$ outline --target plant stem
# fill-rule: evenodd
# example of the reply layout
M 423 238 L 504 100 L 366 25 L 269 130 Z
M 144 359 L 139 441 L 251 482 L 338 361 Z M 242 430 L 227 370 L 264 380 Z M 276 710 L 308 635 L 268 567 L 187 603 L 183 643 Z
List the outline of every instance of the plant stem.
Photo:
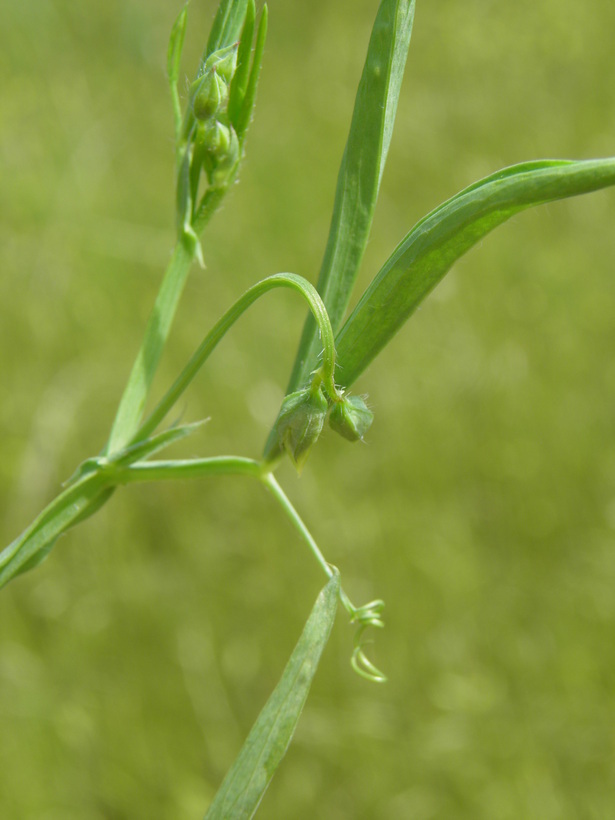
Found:
M 119 405 L 104 454 L 109 455 L 123 448 L 130 440 L 140 421 L 152 381 L 170 331 L 171 326 L 190 268 L 195 256 L 195 249 L 186 242 L 178 241 L 165 274 L 146 328 L 142 344 L 135 361 Z
M 257 460 L 236 456 L 219 456 L 210 458 L 180 460 L 137 462 L 127 467 L 114 467 L 110 473 L 113 484 L 126 484 L 140 482 L 189 479 L 218 475 L 244 475 L 257 478 L 267 487 L 310 548 L 326 575 L 330 578 L 334 575 L 334 571 L 324 557 L 311 534 L 277 481 L 266 465 Z M 344 593 L 342 599 L 346 608 L 352 614 L 357 611 Z
M 188 236 L 181 236 L 177 241 L 146 327 L 145 334 L 119 405 L 107 444 L 102 455 L 110 455 L 126 446 L 133 438 L 140 422 L 152 382 L 168 337 L 190 268 L 200 249 L 197 241 Z M 193 224 L 195 235 L 199 236 L 218 207 L 227 191 L 227 186 L 217 189 L 209 189 L 204 195 Z
M 259 479 L 273 495 L 304 540 L 329 578 L 334 575 L 334 571 L 324 557 L 311 534 L 277 481 L 266 465 L 257 460 L 236 456 L 218 456 L 213 458 L 143 462 L 137 462 L 127 467 L 114 467 L 110 474 L 113 484 L 126 484 L 139 482 L 190 479 L 218 475 L 245 475 Z M 354 614 L 356 610 L 344 593 L 341 599 L 350 613 Z
M 113 473 L 113 482 L 119 484 L 176 479 L 189 479 L 217 475 L 244 475 L 261 478 L 262 468 L 260 462 L 248 458 L 232 456 L 219 456 L 214 458 L 142 462 L 138 462 L 128 467 L 116 469 Z
M 262 295 L 272 289 L 283 287 L 290 288 L 300 293 L 306 300 L 318 324 L 323 345 L 322 378 L 328 390 L 334 396 L 335 387 L 333 377 L 335 366 L 335 351 L 333 334 L 324 305 L 313 286 L 301 277 L 291 273 L 279 273 L 261 281 L 245 292 L 214 326 L 197 349 L 171 387 L 158 403 L 150 415 L 133 435 L 129 443 L 132 444 L 149 436 L 161 422 L 191 382 L 219 342 L 241 315 Z
M 268 472 L 261 475 L 261 480 L 274 496 L 294 526 L 308 545 L 320 565 L 329 578 L 333 577 L 334 572 L 324 557 L 311 534 L 288 498 L 271 472 Z
M 216 211 L 225 195 L 228 191 L 233 178 L 228 184 L 217 188 L 208 188 L 202 198 L 193 220 L 193 229 L 196 235 L 199 237 L 215 211 Z

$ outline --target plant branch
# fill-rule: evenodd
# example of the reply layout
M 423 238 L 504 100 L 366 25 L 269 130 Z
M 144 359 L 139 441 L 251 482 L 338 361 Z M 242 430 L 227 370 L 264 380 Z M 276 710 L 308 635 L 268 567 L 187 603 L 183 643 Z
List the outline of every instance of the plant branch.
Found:
M 328 391 L 332 391 L 331 395 L 336 395 L 333 375 L 335 368 L 335 349 L 332 329 L 325 309 L 321 299 L 313 286 L 301 277 L 291 273 L 279 273 L 261 281 L 245 292 L 211 329 L 171 387 L 159 402 L 148 418 L 133 435 L 130 444 L 147 437 L 164 418 L 186 389 L 217 345 L 232 326 L 249 307 L 261 296 L 270 290 L 281 287 L 290 288 L 300 293 L 307 302 L 319 326 L 323 348 L 322 377 Z
M 210 458 L 179 460 L 159 460 L 147 462 L 137 462 L 129 467 L 119 468 L 113 472 L 113 482 L 119 484 L 168 480 L 190 479 L 218 475 L 244 475 L 261 478 L 262 468 L 260 462 L 248 458 L 233 456 L 219 456 Z

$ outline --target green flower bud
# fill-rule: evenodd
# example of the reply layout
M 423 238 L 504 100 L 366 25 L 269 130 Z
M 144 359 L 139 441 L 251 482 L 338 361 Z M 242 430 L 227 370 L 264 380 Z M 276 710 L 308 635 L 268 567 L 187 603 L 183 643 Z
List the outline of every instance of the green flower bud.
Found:
M 330 427 L 345 438 L 351 441 L 362 440 L 373 420 L 373 414 L 367 407 L 363 398 L 356 396 L 345 396 L 341 401 L 335 404 L 330 413 L 329 418 Z
M 232 140 L 231 133 L 231 128 L 216 120 L 213 120 L 208 123 L 200 127 L 198 135 L 199 143 L 210 156 L 214 160 L 222 160 L 229 152 Z
M 218 113 L 224 109 L 228 100 L 228 86 L 223 77 L 219 75 L 215 69 L 207 72 L 198 80 L 193 85 L 192 105 L 195 118 L 201 121 L 205 121 L 212 118 Z
M 238 165 L 240 158 L 240 147 L 238 138 L 233 126 L 226 127 L 222 126 L 225 130 L 224 138 L 220 137 L 219 150 L 213 157 L 212 170 L 209 176 L 209 181 L 212 187 L 222 187 L 227 183 Z
M 284 447 L 295 466 L 300 471 L 305 463 L 311 448 L 317 440 L 322 430 L 328 409 L 328 403 L 321 390 L 304 389 L 288 395 L 283 402 L 275 427 L 280 445 Z
M 210 71 L 214 71 L 218 74 L 229 84 L 235 72 L 237 64 L 237 53 L 239 42 L 232 45 L 218 50 L 209 55 L 204 65 L 203 70 L 204 74 Z

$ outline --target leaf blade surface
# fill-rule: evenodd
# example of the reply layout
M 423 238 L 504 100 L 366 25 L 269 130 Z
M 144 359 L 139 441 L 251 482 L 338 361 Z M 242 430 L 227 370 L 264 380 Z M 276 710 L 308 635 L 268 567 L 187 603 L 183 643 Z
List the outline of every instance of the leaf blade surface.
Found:
M 334 331 L 339 329 L 345 313 L 368 240 L 393 128 L 414 18 L 414 0 L 383 0 L 377 13 L 357 94 L 348 138 L 338 176 L 332 220 L 317 287 L 329 314 Z M 312 317 L 308 316 L 300 343 L 287 391 L 292 392 L 305 383 L 315 366 L 320 350 L 317 329 Z
M 615 158 L 579 161 L 557 160 L 535 161 L 509 167 L 473 184 L 442 204 L 417 223 L 398 246 L 369 286 L 336 337 L 337 362 L 336 381 L 341 387 L 349 387 L 398 331 L 420 303 L 451 268 L 454 262 L 492 230 L 519 212 L 533 206 L 602 189 L 615 184 Z
M 306 699 L 323 650 L 328 640 L 335 617 L 340 587 L 339 573 L 335 570 L 333 575 L 319 595 L 297 644 L 278 684 L 255 722 L 241 751 L 227 774 L 206 815 L 206 820 L 220 820 L 231 817 L 237 820 L 253 817 L 271 779 L 285 754 L 294 732 Z

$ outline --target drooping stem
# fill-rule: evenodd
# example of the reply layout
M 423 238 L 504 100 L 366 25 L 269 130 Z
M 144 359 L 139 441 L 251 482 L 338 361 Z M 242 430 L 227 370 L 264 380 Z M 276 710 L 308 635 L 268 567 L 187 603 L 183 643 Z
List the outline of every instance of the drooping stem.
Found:
M 290 288 L 300 293 L 307 302 L 319 326 L 323 345 L 322 368 L 322 378 L 328 391 L 335 396 L 335 386 L 333 378 L 335 367 L 335 349 L 332 329 L 324 306 L 314 287 L 301 277 L 291 273 L 279 273 L 261 281 L 245 292 L 240 298 L 220 319 L 206 336 L 178 377 L 146 420 L 133 435 L 131 443 L 135 442 L 148 436 L 164 418 L 194 378 L 219 342 L 241 315 L 261 296 L 270 290 L 281 287 Z

